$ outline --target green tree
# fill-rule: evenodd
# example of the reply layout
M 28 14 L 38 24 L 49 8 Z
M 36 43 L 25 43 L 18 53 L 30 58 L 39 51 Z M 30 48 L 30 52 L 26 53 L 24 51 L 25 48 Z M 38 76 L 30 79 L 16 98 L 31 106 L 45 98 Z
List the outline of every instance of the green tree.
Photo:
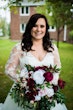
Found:
M 72 25 L 73 27 L 72 21 L 73 17 L 72 19 L 72 12 L 70 11 L 73 7 L 72 6 L 72 2 L 65 2 L 61 0 L 61 1 L 54 2 L 57 0 L 55 0 L 53 3 L 53 0 L 47 0 L 46 4 L 47 6 L 48 13 L 52 13 L 52 17 L 51 15 L 49 18 L 51 24 L 56 26 L 57 32 L 57 47 L 59 47 L 59 35 L 62 30 L 63 30 L 64 26 L 65 25 L 66 25 L 70 28 Z
M 10 24 L 7 23 L 5 18 L 1 18 L 0 16 L 0 29 L 2 29 L 3 35 L 4 36 L 8 36 L 9 35 L 9 31 L 8 26 Z

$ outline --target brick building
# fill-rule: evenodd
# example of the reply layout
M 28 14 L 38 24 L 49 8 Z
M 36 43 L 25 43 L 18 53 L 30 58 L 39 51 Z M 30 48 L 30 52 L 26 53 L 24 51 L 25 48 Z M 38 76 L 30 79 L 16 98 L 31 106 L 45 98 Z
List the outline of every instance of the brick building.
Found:
M 35 8 L 35 7 L 39 6 L 44 5 L 44 0 L 39 1 L 41 2 L 35 2 L 34 4 L 32 0 L 32 2 L 28 2 L 28 0 L 23 0 L 22 6 L 24 7 L 18 7 L 17 9 L 17 13 L 16 13 L 13 11 L 11 11 L 11 19 L 10 28 L 11 34 L 10 39 L 15 40 L 20 40 L 22 36 L 22 35 L 25 30 L 26 25 L 29 19 L 32 14 L 36 13 Z M 52 26 L 50 26 L 49 29 L 51 39 L 57 40 L 57 36 L 56 38 L 57 34 L 56 27 Z M 63 41 L 67 39 L 65 38 L 63 38 L 64 32 L 62 31 L 60 35 L 61 36 L 60 39 L 61 40 Z

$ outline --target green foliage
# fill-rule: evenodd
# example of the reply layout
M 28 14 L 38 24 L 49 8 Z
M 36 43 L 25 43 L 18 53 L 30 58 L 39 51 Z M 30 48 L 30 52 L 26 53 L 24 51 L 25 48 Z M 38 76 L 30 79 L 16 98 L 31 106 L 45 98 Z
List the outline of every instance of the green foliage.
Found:
M 24 0 L 9 0 L 8 5 L 8 7 L 15 6 L 21 6 L 21 2 Z
M 48 13 L 47 12 L 47 6 L 45 5 L 41 6 L 37 6 L 35 9 L 37 13 L 41 13 L 41 14 L 45 15 L 48 21 L 49 25 L 51 25 L 50 19 L 48 18 L 50 18 Z
M 72 40 L 73 40 L 73 30 L 69 32 L 69 39 Z
M 16 83 L 12 89 L 10 93 L 11 97 L 14 99 L 15 103 L 19 104 L 17 105 L 23 107 L 24 109 L 25 110 L 25 109 L 30 110 L 34 110 L 33 107 L 34 109 L 34 105 L 28 102 L 30 101 L 27 100 L 27 96 L 23 93 L 25 93 L 25 89 L 22 88 L 22 90 L 20 84 L 18 83 Z
M 2 29 L 3 35 L 4 36 L 10 35 L 9 34 L 9 30 L 10 32 L 9 28 L 9 24 L 7 23 L 5 18 L 0 18 L 0 28 Z
M 52 102 L 48 101 L 47 97 L 43 97 L 40 102 L 39 102 L 36 110 L 50 110 L 51 106 L 54 107 L 55 106 L 55 102 L 53 100 Z M 45 102 L 45 103 L 44 104 L 44 102 Z
M 27 0 L 23 1 L 25 0 L 9 0 L 6 7 L 3 8 L 6 9 L 7 7 L 11 8 L 11 7 L 15 6 L 19 7 L 17 6 L 22 6 L 22 2 L 25 2 Z M 40 2 L 42 0 L 28 0 L 28 2 L 34 1 L 33 2 L 33 3 L 36 2 Z M 3 0 L 5 1 L 7 0 Z
M 53 24 L 58 28 L 64 25 L 65 24 L 69 24 L 67 23 L 71 24 L 69 23 L 73 21 L 71 21 L 72 12 L 69 10 L 72 8 L 72 4 L 67 2 L 65 3 L 61 1 L 58 1 L 54 3 L 55 2 L 47 1 L 46 3 L 48 12 L 52 12 L 52 15 L 50 19 L 52 23 Z
M 59 91 L 55 94 L 55 98 L 57 99 L 57 102 L 63 104 L 61 103 L 65 103 L 65 98 L 64 94 Z
M 59 0 L 65 3 L 68 2 L 69 3 L 73 3 L 73 0 Z M 60 1 L 58 0 L 53 0 L 55 1 L 51 0 L 45 0 L 48 2 L 55 2 L 53 3 Z

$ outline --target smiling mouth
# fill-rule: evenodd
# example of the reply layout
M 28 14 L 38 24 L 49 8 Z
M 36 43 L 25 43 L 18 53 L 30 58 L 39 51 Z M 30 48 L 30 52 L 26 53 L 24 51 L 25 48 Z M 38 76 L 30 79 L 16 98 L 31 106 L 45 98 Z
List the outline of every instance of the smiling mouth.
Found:
M 43 33 L 34 33 L 37 35 L 41 35 Z

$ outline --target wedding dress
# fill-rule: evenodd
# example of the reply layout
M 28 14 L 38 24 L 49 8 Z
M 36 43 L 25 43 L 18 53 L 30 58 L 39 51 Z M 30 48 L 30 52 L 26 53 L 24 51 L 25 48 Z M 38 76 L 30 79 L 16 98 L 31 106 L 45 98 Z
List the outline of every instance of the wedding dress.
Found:
M 16 74 L 17 70 L 16 72 L 17 69 L 22 70 L 20 69 L 24 68 L 24 64 L 30 64 L 32 66 L 43 66 L 41 65 L 49 66 L 51 63 L 51 65 L 58 64 L 56 65 L 60 67 L 61 66 L 60 63 L 58 52 L 58 51 L 55 45 L 54 46 L 54 52 L 48 52 L 44 58 L 43 57 L 42 61 L 39 61 L 34 55 L 33 56 L 31 52 L 25 52 L 21 50 L 21 46 L 19 42 L 13 49 L 10 55 L 10 57 L 7 63 L 5 68 L 5 72 L 11 79 L 15 81 L 18 77 L 18 74 Z M 14 101 L 9 94 L 8 94 L 6 99 L 3 105 L 3 107 L 1 104 L 2 108 L 0 108 L 0 110 L 24 110 L 23 108 L 19 107 L 18 107 L 17 103 L 14 102 Z M 61 103 L 57 104 L 56 102 L 56 106 L 51 108 L 51 110 L 67 110 L 67 109 L 65 105 L 66 104 L 59 104 Z

